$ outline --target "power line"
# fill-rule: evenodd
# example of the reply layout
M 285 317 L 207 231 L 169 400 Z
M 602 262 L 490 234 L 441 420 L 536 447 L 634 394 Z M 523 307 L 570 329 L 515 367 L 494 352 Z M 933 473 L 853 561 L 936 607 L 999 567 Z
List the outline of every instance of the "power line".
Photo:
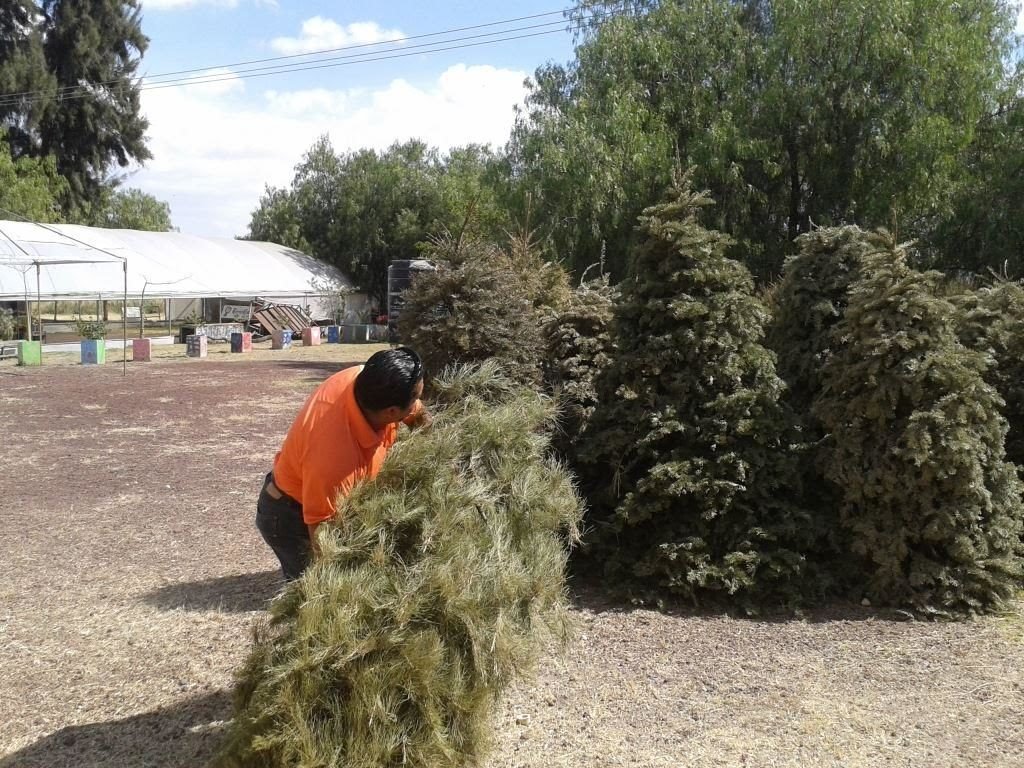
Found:
M 157 90 L 166 88 L 208 84 L 240 79 L 246 79 L 313 70 L 333 68 L 363 63 L 388 60 L 470 48 L 561 33 L 562 28 L 519 35 L 509 35 L 493 39 L 445 46 L 439 43 L 448 41 L 439 41 L 426 50 L 407 50 L 399 53 L 363 54 L 356 54 L 345 57 L 337 57 L 345 60 L 339 61 L 328 59 L 329 63 L 298 63 L 291 65 L 285 65 L 267 72 L 252 70 L 243 73 L 241 78 L 238 73 L 217 73 L 209 75 L 134 87 L 139 91 Z M 93 95 L 92 86 L 80 88 L 78 92 L 61 97 L 60 101 L 84 98 Z M 0 107 L 24 103 L 24 100 L 6 101 L 0 96 Z M 46 101 L 53 97 L 45 96 L 27 101 Z M 570 31 L 578 27 L 574 24 L 564 31 Z M 454 37 L 451 42 L 461 40 Z
M 286 60 L 300 57 L 313 56 L 380 45 L 386 45 L 403 43 L 409 40 L 421 39 L 513 23 L 555 15 L 564 16 L 565 11 L 555 11 L 535 14 L 469 26 L 454 28 L 437 32 L 419 34 L 368 43 L 355 44 L 307 52 L 205 67 L 144 76 L 145 79 L 165 77 L 209 70 Z
M 263 72 L 270 74 L 286 73 L 293 71 L 302 71 L 307 68 L 313 68 L 326 62 L 378 60 L 372 57 L 383 55 L 388 51 L 373 51 L 319 59 L 313 61 L 237 70 L 233 70 L 229 73 L 214 71 L 207 75 L 201 75 L 173 80 L 153 83 L 146 79 L 142 89 L 153 89 L 170 85 L 179 85 L 200 84 L 212 77 L 231 77 Z M 434 47 L 442 44 L 475 40 L 481 38 L 493 38 L 497 35 L 505 35 L 509 33 L 542 29 L 563 22 L 548 22 L 542 24 L 532 25 L 495 32 L 473 35 L 394 49 L 403 52 L 428 53 L 433 52 Z M 501 42 L 505 40 L 518 38 L 503 37 L 482 42 Z M 559 32 L 563 29 L 552 29 L 550 33 Z M 433 50 L 421 50 L 428 47 Z
M 174 87 L 233 79 L 239 74 L 264 72 L 263 76 L 325 67 L 321 62 L 326 61 L 355 60 L 349 62 L 384 60 L 388 58 L 402 58 L 401 54 L 383 56 L 384 51 L 372 51 L 309 61 L 296 61 L 291 63 L 251 69 L 229 74 L 215 71 L 234 67 L 312 57 L 336 52 L 388 45 L 393 47 L 411 40 L 428 38 L 564 14 L 561 10 L 531 15 L 377 42 L 359 44 L 305 53 L 169 72 L 143 77 L 139 90 L 148 90 L 163 87 Z M 121 83 L 116 80 L 81 86 L 66 86 L 53 93 L 42 91 L 26 91 L 0 95 L 0 107 L 53 99 L 64 99 L 89 96 L 92 90 Z M 457 37 L 412 46 L 403 50 L 430 48 L 416 52 L 424 54 L 474 46 L 470 45 L 433 48 L 446 43 L 455 43 L 487 37 L 497 38 L 483 43 L 498 43 L 540 35 L 507 36 L 508 33 L 550 27 L 563 22 L 550 21 L 543 23 L 510 28 L 482 34 Z M 176 76 L 202 72 L 210 74 L 182 78 Z M 564 29 L 569 31 L 583 20 L 578 20 Z M 175 78 L 157 82 L 157 78 Z M 547 35 L 561 30 L 551 30 Z

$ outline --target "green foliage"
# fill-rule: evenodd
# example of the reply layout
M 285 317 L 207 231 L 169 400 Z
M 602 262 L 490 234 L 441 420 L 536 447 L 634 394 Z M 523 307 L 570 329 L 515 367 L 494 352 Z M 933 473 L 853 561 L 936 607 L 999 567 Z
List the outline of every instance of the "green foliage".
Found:
M 624 257 L 635 242 L 634 217 L 655 199 L 674 166 L 695 167 L 695 183 L 719 201 L 708 222 L 735 237 L 732 253 L 761 277 L 777 274 L 794 238 L 816 226 L 860 223 L 874 226 L 895 216 L 912 235 L 928 231 L 950 207 L 962 177 L 961 157 L 1004 84 L 1004 66 L 1013 45 L 1011 8 L 1002 0 L 973 0 L 953 4 L 936 0 L 851 0 L 839 4 L 830 0 L 667 0 L 663 2 L 581 3 L 576 18 L 586 19 L 574 61 L 567 67 L 549 66 L 539 69 L 511 142 L 510 160 L 520 200 L 541 201 L 537 220 L 549 229 L 553 250 L 570 258 L 572 267 L 580 271 L 605 241 L 613 278 L 629 274 Z M 596 5 L 610 14 L 597 20 L 586 16 Z
M 1015 78 L 1008 84 L 1002 97 L 978 126 L 975 139 L 961 157 L 962 170 L 953 197 L 951 214 L 944 217 L 927 243 L 931 263 L 943 269 L 984 273 L 988 268 L 1020 278 L 1024 273 L 1024 218 L 1020 214 L 1024 207 L 1024 63 L 1022 63 Z
M 344 154 L 337 154 L 325 136 L 312 146 L 298 166 L 289 190 L 268 189 L 251 219 L 248 238 L 272 241 L 297 248 L 338 267 L 383 307 L 386 303 L 387 266 L 394 260 L 419 258 L 420 245 L 445 231 L 457 239 L 463 236 L 494 241 L 506 230 L 508 221 L 496 192 L 501 183 L 499 164 L 488 149 L 473 145 L 454 149 L 446 156 L 416 140 L 394 145 L 381 153 L 366 149 Z
M 609 366 L 615 352 L 611 331 L 614 305 L 618 291 L 610 285 L 607 275 L 580 285 L 573 293 L 567 305 L 548 320 L 543 329 L 545 352 L 542 365 L 545 386 L 556 395 L 560 403 L 560 429 L 553 439 L 555 450 L 573 466 L 577 464 L 578 443 L 598 403 L 596 377 Z
M 137 189 L 116 190 L 108 187 L 103 189 L 98 200 L 93 206 L 87 223 L 92 226 L 148 231 L 165 232 L 173 230 L 169 205 L 153 196 Z
M 16 158 L 37 154 L 39 121 L 47 101 L 53 97 L 56 89 L 56 81 L 47 66 L 43 51 L 42 29 L 35 23 L 39 8 L 33 0 L 6 0 L 0 4 L 0 95 L 0 130 L 5 131 L 12 155 Z
M 58 175 L 54 158 L 36 159 L 25 157 L 12 161 L 10 147 L 4 137 L 0 134 L 0 207 L 13 213 L 13 218 L 19 216 L 40 222 L 57 222 L 61 220 L 59 200 L 67 188 L 66 182 Z M 0 218 L 8 218 L 7 214 L 0 210 Z
M 432 428 L 400 439 L 376 479 L 358 485 L 349 497 L 339 501 L 339 516 L 318 533 L 323 555 L 272 604 L 270 622 L 256 625 L 256 645 L 238 676 L 235 716 L 218 764 L 231 767 L 310 766 L 454 768 L 479 764 L 488 751 L 493 707 L 510 683 L 533 665 L 545 636 L 566 637 L 565 587 L 566 533 L 572 540 L 582 509 L 567 473 L 544 457 L 547 445 L 542 433 L 554 415 L 551 402 L 517 387 L 490 366 L 454 372 L 435 382 L 439 400 Z
M 76 319 L 76 331 L 83 339 L 90 340 L 96 340 L 105 338 L 107 333 L 107 328 L 106 323 L 102 320 L 87 321 L 82 319 Z
M 854 226 L 815 229 L 797 239 L 798 253 L 787 259 L 781 281 L 774 291 L 772 319 L 768 327 L 767 339 L 770 347 L 778 354 L 778 372 L 789 388 L 791 404 L 798 413 L 808 413 L 812 403 L 821 391 L 821 369 L 834 353 L 833 329 L 843 317 L 851 284 L 857 279 L 862 259 L 873 248 L 868 234 Z
M 260 200 L 258 208 L 252 213 L 248 232 L 245 239 L 275 243 L 307 253 L 312 253 L 312 248 L 303 235 L 294 193 L 290 190 L 274 188 L 268 186 Z
M 449 366 L 476 363 L 496 358 L 519 382 L 539 384 L 543 344 L 540 329 L 545 317 L 569 296 L 567 276 L 559 266 L 543 262 L 526 238 L 516 238 L 507 250 L 468 234 L 459 240 L 449 236 L 437 239 L 426 253 L 439 267 L 436 271 L 419 273 L 403 296 L 404 302 L 399 321 L 399 336 L 420 354 L 428 371 L 440 371 Z
M 822 392 L 813 410 L 831 435 L 825 467 L 828 478 L 844 491 L 840 513 L 853 553 L 861 559 L 866 575 L 866 594 L 875 603 L 906 606 L 928 615 L 956 616 L 1000 609 L 1020 586 L 1021 489 L 1012 465 L 1004 460 L 1005 421 L 999 412 L 1002 404 L 996 391 L 984 382 L 985 357 L 962 346 L 957 339 L 955 307 L 941 295 L 941 276 L 936 272 L 920 273 L 908 268 L 906 250 L 884 233 L 875 238 L 875 251 L 864 258 L 860 278 L 853 284 L 845 314 L 832 333 L 838 349 L 824 364 Z
M 15 330 L 13 311 L 6 308 L 0 308 L 0 340 L 4 341 L 13 339 Z
M 145 132 L 149 122 L 140 114 L 139 85 L 136 74 L 142 56 L 149 43 L 141 28 L 141 12 L 138 0 L 43 0 L 43 46 L 48 70 L 53 73 L 58 88 L 71 89 L 75 97 L 47 102 L 39 124 L 39 154 L 55 156 L 58 170 L 69 183 L 64 206 L 65 215 L 81 219 L 100 198 L 106 181 L 114 169 L 147 160 L 151 155 L 145 145 Z
M 383 307 L 386 303 L 386 277 L 388 264 L 395 259 L 410 259 L 418 257 L 417 247 L 442 215 L 441 191 L 437 183 L 441 165 L 436 151 L 416 140 L 394 145 L 382 153 L 366 150 L 337 155 L 326 136 L 314 144 L 297 167 L 290 190 L 268 190 L 250 223 L 249 239 L 271 239 L 296 248 L 303 246 L 315 257 L 338 267 Z
M 698 216 L 712 201 L 682 184 L 670 201 L 647 210 L 641 220 L 645 239 L 635 256 L 636 279 L 625 282 L 615 313 L 616 358 L 597 386 L 601 400 L 580 445 L 585 464 L 584 487 L 604 488 L 589 499 L 595 507 L 593 543 L 602 556 L 628 571 L 643 588 L 693 597 L 728 593 L 752 609 L 759 602 L 797 599 L 804 588 L 805 553 L 812 548 L 813 521 L 791 501 L 797 491 L 796 453 L 791 448 L 792 419 L 780 401 L 785 387 L 775 372 L 773 355 L 761 343 L 768 312 L 753 294 L 753 277 L 740 263 L 725 257 L 730 238 L 700 225 Z
M 994 284 L 950 298 L 961 314 L 960 339 L 967 347 L 982 352 L 991 361 L 985 372 L 986 382 L 996 389 L 1004 402 L 1002 412 L 1009 424 L 1005 447 L 1007 459 L 1020 467 L 1024 467 L 1024 286 L 1016 282 L 998 280 Z

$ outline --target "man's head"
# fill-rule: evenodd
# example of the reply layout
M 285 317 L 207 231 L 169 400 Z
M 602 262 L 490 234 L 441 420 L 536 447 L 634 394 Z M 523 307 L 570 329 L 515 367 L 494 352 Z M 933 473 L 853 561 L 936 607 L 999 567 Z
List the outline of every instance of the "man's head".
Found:
M 374 427 L 379 429 L 388 424 L 403 420 L 409 415 L 417 399 L 423 394 L 423 365 L 417 353 L 407 346 L 375 353 L 365 364 L 355 381 L 354 390 L 356 401 Z

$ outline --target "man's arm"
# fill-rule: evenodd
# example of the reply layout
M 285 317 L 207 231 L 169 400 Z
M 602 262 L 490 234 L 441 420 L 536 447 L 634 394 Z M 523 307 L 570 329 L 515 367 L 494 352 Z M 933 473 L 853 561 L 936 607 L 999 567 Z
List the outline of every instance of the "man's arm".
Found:
M 311 549 L 313 557 L 319 557 L 321 553 L 319 545 L 316 536 L 316 532 L 320 524 L 321 523 L 316 523 L 312 524 L 307 524 L 309 535 Z

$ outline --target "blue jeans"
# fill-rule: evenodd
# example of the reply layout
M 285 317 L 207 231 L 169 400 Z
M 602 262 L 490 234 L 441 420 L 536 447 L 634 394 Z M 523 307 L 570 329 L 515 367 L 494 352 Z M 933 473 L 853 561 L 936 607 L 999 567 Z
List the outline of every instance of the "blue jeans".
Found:
M 309 564 L 311 552 L 311 547 L 308 529 L 303 519 L 301 503 L 285 495 L 278 499 L 271 497 L 267 490 L 267 485 L 272 479 L 272 474 L 268 474 L 258 499 L 255 523 L 263 538 L 278 558 L 285 580 L 290 581 L 298 578 Z

